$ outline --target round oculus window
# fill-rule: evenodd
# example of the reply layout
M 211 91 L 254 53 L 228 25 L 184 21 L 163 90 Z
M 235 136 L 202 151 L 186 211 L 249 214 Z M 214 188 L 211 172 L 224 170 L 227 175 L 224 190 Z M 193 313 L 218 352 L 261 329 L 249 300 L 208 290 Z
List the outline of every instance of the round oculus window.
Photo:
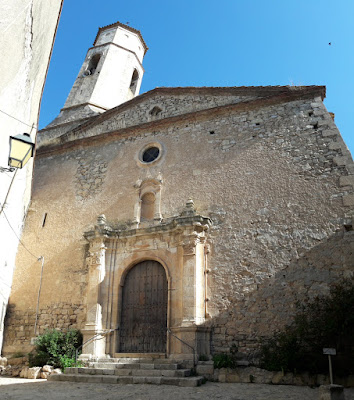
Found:
M 160 149 L 158 147 L 154 146 L 146 149 L 142 154 L 142 161 L 146 163 L 150 163 L 154 161 L 158 158 L 160 153 Z

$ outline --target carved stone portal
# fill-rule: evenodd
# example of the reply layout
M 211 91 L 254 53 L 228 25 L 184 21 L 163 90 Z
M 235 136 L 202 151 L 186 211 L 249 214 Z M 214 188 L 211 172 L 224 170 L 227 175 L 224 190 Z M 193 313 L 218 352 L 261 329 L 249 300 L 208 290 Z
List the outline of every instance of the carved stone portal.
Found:
M 166 338 L 166 353 L 169 357 L 188 359 L 193 357 L 193 347 L 198 354 L 210 354 L 209 329 L 206 325 L 207 256 L 210 249 L 206 243 L 208 230 L 211 225 L 211 220 L 196 213 L 193 202 L 189 200 L 183 212 L 179 216 L 162 220 L 160 223 L 135 229 L 130 226 L 115 226 L 107 222 L 104 216 L 100 215 L 94 229 L 84 234 L 90 246 L 87 262 L 89 269 L 89 286 L 86 299 L 87 307 L 87 317 L 84 332 L 84 343 L 96 334 L 102 340 L 94 340 L 84 345 L 83 353 L 97 357 L 106 355 L 117 356 L 121 355 L 121 340 L 120 336 L 122 295 L 126 275 L 133 266 L 145 260 L 154 260 L 162 265 L 166 273 L 168 288 L 168 296 Z

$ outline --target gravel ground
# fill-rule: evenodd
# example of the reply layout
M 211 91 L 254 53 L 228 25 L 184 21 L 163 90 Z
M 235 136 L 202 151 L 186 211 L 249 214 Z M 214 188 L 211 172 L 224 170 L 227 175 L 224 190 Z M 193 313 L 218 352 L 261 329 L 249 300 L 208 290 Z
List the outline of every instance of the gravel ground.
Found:
M 140 385 L 88 384 L 65 382 L 48 382 L 44 380 L 34 380 L 14 378 L 0 377 L 0 400 L 54 400 L 75 399 L 114 400 L 118 399 L 151 400 L 203 400 L 207 399 L 244 400 L 318 400 L 318 388 L 278 385 L 216 383 L 208 382 L 204 385 L 194 388 L 189 388 L 170 386 Z M 354 400 L 354 388 L 345 389 L 345 400 Z

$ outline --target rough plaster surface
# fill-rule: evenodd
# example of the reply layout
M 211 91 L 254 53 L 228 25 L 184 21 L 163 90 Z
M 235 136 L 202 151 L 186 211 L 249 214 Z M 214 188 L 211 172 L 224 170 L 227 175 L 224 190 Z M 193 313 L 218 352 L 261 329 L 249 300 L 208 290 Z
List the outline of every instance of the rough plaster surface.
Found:
M 31 211 L 28 215 L 23 237 L 24 243 L 32 243 L 32 250 L 46 258 L 40 307 L 59 309 L 61 304 L 86 304 L 88 277 L 85 261 L 87 246 L 82 234 L 93 227 L 98 215 L 105 214 L 108 222 L 120 225 L 133 220 L 138 198 L 136 183 L 152 178 L 161 181 L 161 212 L 164 219 L 181 213 L 187 199 L 192 198 L 199 213 L 210 217 L 214 223 L 206 239 L 209 245 L 207 287 L 207 324 L 213 327 L 211 344 L 213 352 L 227 352 L 232 344 L 236 344 L 245 357 L 252 358 L 257 350 L 260 338 L 282 328 L 293 314 L 295 301 L 327 291 L 329 284 L 341 278 L 353 278 L 353 231 L 346 231 L 343 226 L 352 214 L 352 159 L 320 97 L 285 102 L 238 112 L 215 113 L 209 117 L 182 116 L 179 120 L 145 130 L 138 127 L 127 134 L 102 135 L 100 140 L 79 142 L 76 146 L 44 152 L 37 158 Z M 39 265 L 20 248 L 11 299 L 11 313 L 7 321 L 8 333 L 5 348 L 8 353 L 29 346 L 29 337 L 13 335 L 15 329 L 29 330 L 32 322 L 24 322 L 24 313 L 35 310 L 40 270 Z M 163 151 L 159 160 L 149 166 L 141 164 L 138 159 L 140 150 L 150 143 L 158 143 Z M 117 127 L 113 123 L 123 117 L 117 107 L 117 116 L 111 111 L 108 120 L 87 130 L 87 138 Z M 186 99 L 178 98 L 188 111 L 192 104 L 210 104 L 216 100 L 211 97 L 203 100 L 186 95 Z M 157 102 L 149 100 L 139 105 L 142 117 Z M 157 103 L 167 108 L 177 100 L 173 96 Z M 57 326 L 53 318 L 49 323 L 40 320 L 40 328 Z M 86 318 L 80 308 L 75 326 Z M 46 224 L 42 227 L 43 213 L 47 213 Z M 128 108 L 124 113 L 134 119 Z M 139 115 L 134 105 L 134 115 Z
M 47 68 L 61 4 L 61 0 L 41 0 L 37 1 L 5 0 L 0 3 L 0 29 L 1 35 L 0 52 L 2 56 L 2 64 L 0 81 L 0 122 L 3 132 L 0 137 L 0 166 L 6 167 L 8 162 L 9 146 L 9 137 L 25 132 L 30 133 L 34 142 L 36 136 L 39 106 Z M 3 320 L 10 290 L 18 243 L 16 235 L 20 236 L 26 212 L 30 199 L 33 163 L 32 159 L 24 169 L 16 173 L 4 210 L 9 221 L 1 213 L 0 217 L 0 352 L 2 346 Z M 0 204 L 4 203 L 14 173 L 0 173 Z M 14 231 L 10 228 L 9 222 Z

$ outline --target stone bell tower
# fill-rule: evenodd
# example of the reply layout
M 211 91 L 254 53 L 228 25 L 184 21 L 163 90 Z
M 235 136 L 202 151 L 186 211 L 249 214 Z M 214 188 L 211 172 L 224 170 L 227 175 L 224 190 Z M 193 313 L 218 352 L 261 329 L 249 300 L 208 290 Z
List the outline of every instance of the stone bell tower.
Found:
M 85 119 L 117 106 L 131 99 L 139 94 L 141 84 L 144 71 L 142 64 L 143 58 L 148 48 L 140 32 L 132 27 L 117 22 L 101 28 L 100 27 L 93 45 L 89 50 L 63 108 L 58 116 L 45 128 L 40 133 L 40 143 L 44 144 L 48 139 L 52 139 L 63 133 L 59 126 L 70 123 L 71 129 L 74 122 L 84 122 Z
M 112 108 L 129 100 L 139 94 L 143 73 L 142 61 L 147 49 L 147 47 L 139 31 L 126 25 L 117 22 L 117 23 L 100 28 L 94 42 L 94 46 L 88 50 L 86 57 L 74 84 L 64 106 L 63 110 L 68 108 L 87 104 L 94 108 L 100 109 L 104 111 Z

